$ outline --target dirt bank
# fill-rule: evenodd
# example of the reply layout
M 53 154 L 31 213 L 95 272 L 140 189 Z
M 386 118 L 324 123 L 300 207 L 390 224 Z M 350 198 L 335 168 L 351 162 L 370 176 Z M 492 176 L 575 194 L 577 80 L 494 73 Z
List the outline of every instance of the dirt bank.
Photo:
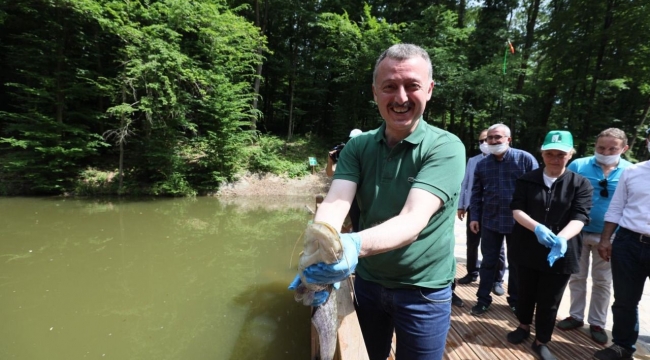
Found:
M 241 175 L 237 181 L 222 185 L 216 195 L 220 197 L 242 197 L 251 196 L 255 197 L 266 196 L 313 196 L 317 194 L 325 194 L 330 186 L 331 178 L 327 177 L 324 170 L 315 174 L 309 175 L 302 178 L 292 179 L 270 174 L 253 174 L 249 173 Z

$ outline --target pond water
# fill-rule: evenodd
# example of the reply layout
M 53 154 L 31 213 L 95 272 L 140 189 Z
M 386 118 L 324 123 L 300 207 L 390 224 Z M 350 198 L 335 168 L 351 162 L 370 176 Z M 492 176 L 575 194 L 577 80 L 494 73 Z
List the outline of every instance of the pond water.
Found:
M 59 198 L 0 198 L 0 359 L 121 359 L 140 359 L 305 359 L 309 357 L 310 336 L 309 309 L 295 302 L 286 285 L 293 279 L 298 253 L 293 255 L 293 270 L 289 267 L 295 243 L 311 217 L 306 208 L 313 207 L 313 198 L 264 198 L 255 202 L 225 201 L 214 198 L 126 200 L 75 200 Z

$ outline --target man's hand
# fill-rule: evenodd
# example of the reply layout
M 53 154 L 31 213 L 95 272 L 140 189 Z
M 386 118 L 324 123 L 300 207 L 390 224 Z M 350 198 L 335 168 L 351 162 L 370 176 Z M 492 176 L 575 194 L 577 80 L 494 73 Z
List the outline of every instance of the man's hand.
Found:
M 611 242 L 609 239 L 605 240 L 601 239 L 597 248 L 599 254 L 602 259 L 608 262 L 609 262 L 611 258 L 612 246 Z
M 353 273 L 358 263 L 358 259 L 361 246 L 361 237 L 356 233 L 339 234 L 343 247 L 343 255 L 342 259 L 335 263 L 330 264 L 320 263 L 314 264 L 309 266 L 303 271 L 305 278 L 308 283 L 322 284 L 330 284 L 344 280 Z
M 304 305 L 309 305 L 314 307 L 319 306 L 326 302 L 329 296 L 330 292 L 329 290 L 318 291 L 314 292 L 313 301 Z M 294 291 L 302 284 L 301 280 L 299 275 L 296 276 L 287 289 Z M 340 289 L 340 283 L 337 282 L 333 284 L 334 291 Z
M 534 228 L 534 232 L 536 236 L 539 243 L 547 248 L 551 248 L 556 242 L 556 235 L 549 229 L 544 225 L 540 223 Z
M 466 213 L 467 212 L 463 209 L 458 209 L 457 212 L 458 219 L 462 221 L 463 220 Z
M 478 221 L 471 221 L 470 224 L 470 229 L 473 233 L 478 234 L 479 230 L 480 230 L 480 226 Z

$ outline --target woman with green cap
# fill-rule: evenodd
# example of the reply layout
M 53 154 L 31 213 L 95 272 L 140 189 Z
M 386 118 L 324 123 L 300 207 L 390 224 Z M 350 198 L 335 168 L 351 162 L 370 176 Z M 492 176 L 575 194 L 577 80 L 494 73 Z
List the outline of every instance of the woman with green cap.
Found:
M 563 130 L 555 130 L 548 133 L 541 148 L 544 167 L 526 173 L 517 180 L 511 206 L 516 223 L 512 233 L 514 241 L 513 252 L 519 274 L 519 295 L 516 314 L 520 324 L 515 330 L 507 334 L 508 341 L 517 344 L 526 340 L 530 335 L 530 325 L 535 317 L 535 338 L 530 346 L 541 360 L 555 359 L 547 345 L 551 338 L 560 301 L 571 274 L 579 271 L 579 259 L 582 246 L 581 229 L 589 220 L 588 216 L 591 206 L 593 188 L 587 179 L 565 168 L 575 152 L 571 133 Z

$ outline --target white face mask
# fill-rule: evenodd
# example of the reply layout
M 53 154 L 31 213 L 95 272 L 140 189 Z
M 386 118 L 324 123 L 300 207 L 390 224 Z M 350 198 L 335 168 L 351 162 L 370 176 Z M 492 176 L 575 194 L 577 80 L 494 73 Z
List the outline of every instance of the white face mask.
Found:
M 481 152 L 485 155 L 488 155 L 490 153 L 489 146 L 487 143 L 488 142 L 484 142 L 478 146 Z
M 620 159 L 621 154 L 611 155 L 603 155 L 596 152 L 594 155 L 597 162 L 604 165 L 613 165 L 618 163 Z
M 497 144 L 493 145 L 489 145 L 489 149 L 490 153 L 495 155 L 499 155 L 506 152 L 509 146 L 509 143 L 506 142 L 506 143 Z

